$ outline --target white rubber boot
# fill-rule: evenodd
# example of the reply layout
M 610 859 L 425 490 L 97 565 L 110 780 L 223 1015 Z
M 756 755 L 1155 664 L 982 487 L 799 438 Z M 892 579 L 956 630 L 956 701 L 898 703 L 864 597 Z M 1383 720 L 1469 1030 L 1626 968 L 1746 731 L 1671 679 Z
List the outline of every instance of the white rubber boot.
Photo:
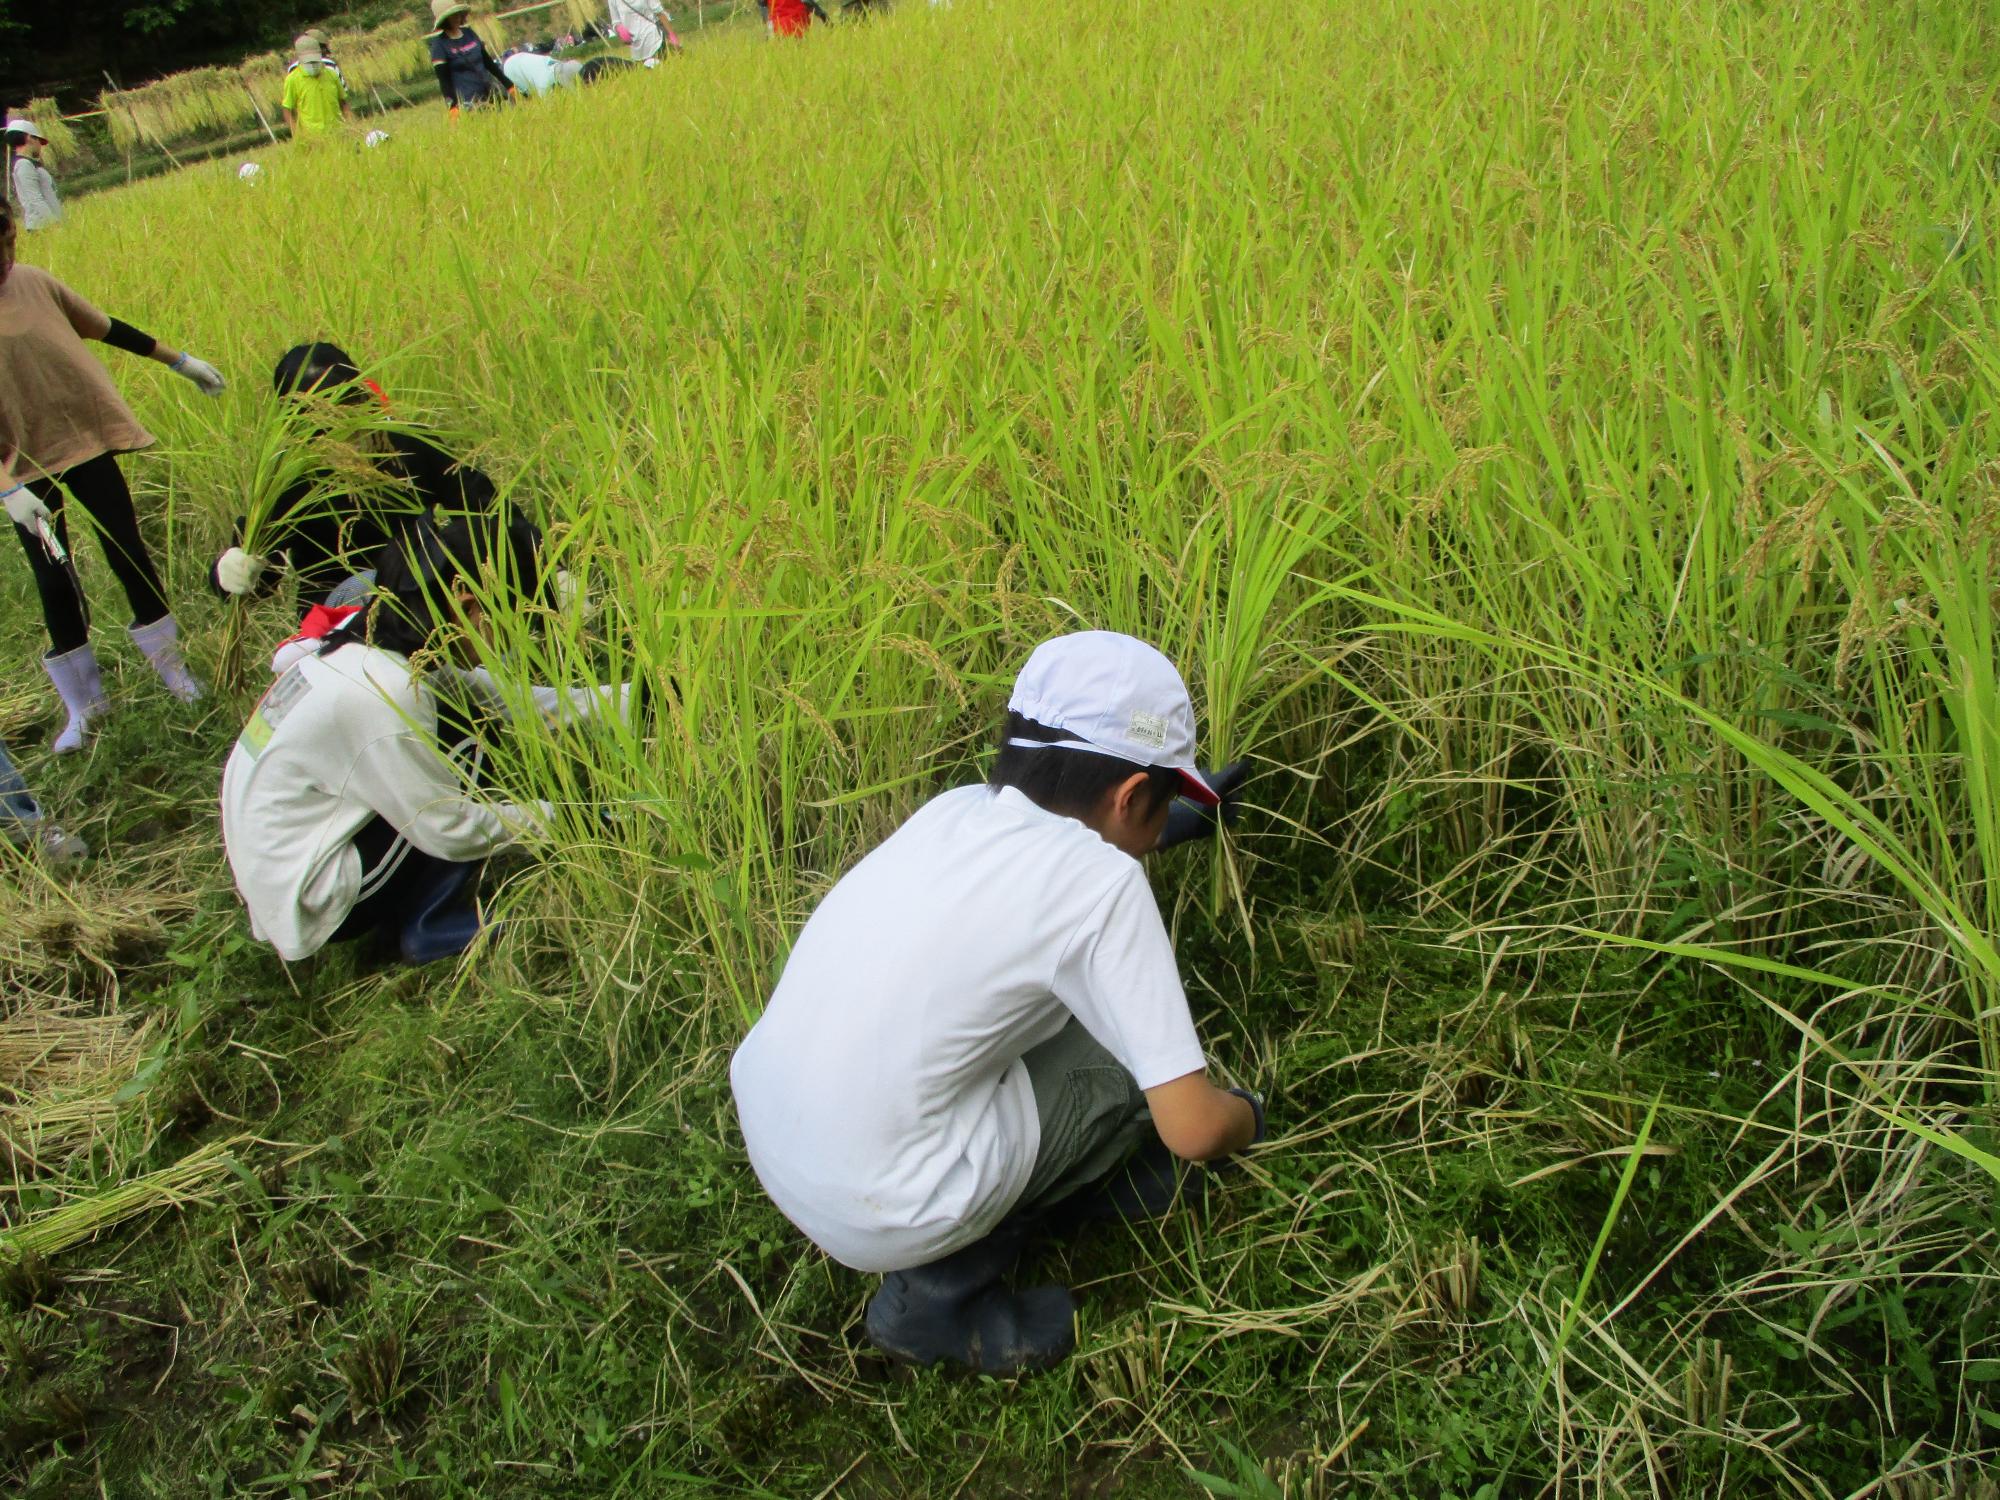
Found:
M 203 685 L 187 668 L 180 652 L 177 621 L 170 615 L 142 626 L 131 627 L 129 632 L 134 643 L 143 652 L 171 694 L 186 704 L 201 701 L 205 691 Z
M 102 688 L 98 662 L 87 644 L 60 655 L 43 657 L 43 664 L 68 713 L 68 722 L 52 744 L 56 754 L 74 753 L 82 749 L 92 719 L 110 706 Z

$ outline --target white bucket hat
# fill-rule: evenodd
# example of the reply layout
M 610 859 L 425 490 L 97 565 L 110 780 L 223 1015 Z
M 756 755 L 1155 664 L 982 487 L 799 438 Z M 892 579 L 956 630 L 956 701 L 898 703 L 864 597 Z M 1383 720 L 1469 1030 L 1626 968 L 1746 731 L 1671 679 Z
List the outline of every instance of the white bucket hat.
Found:
M 1014 738 L 1007 743 L 1025 749 L 1068 749 L 1094 751 L 1143 766 L 1173 769 L 1181 778 L 1183 795 L 1204 806 L 1217 806 L 1221 799 L 1195 766 L 1195 719 L 1190 697 L 1177 668 L 1155 648 L 1127 634 L 1091 630 L 1057 637 L 1039 644 L 1018 676 L 1008 709 L 1073 738 L 1051 742 Z
M 4 132 L 8 133 L 21 132 L 47 144 L 47 139 L 30 120 L 18 117 L 7 120 L 4 126 Z

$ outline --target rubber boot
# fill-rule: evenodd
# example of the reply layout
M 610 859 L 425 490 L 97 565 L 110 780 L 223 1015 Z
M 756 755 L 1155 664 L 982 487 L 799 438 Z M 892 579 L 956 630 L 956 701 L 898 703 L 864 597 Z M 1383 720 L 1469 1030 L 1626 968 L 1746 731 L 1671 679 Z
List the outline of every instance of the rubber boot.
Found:
M 186 666 L 180 651 L 178 624 L 169 614 L 145 625 L 130 627 L 129 632 L 134 643 L 146 657 L 170 693 L 184 703 L 194 703 L 203 699 L 205 688 Z
M 1016 1262 L 1028 1231 L 1025 1220 L 1006 1222 L 987 1238 L 928 1265 L 888 1274 L 868 1305 L 864 1326 L 877 1347 L 898 1361 L 927 1366 L 946 1360 L 992 1376 L 1010 1375 L 1051 1368 L 1075 1348 L 1074 1303 L 1067 1289 L 1051 1285 L 1011 1293 L 1001 1280 Z
M 90 646 L 86 644 L 59 655 L 44 656 L 43 664 L 68 713 L 68 721 L 53 743 L 53 753 L 66 754 L 82 750 L 92 718 L 105 711 L 109 705 L 102 686 L 99 665 Z
M 483 928 L 476 898 L 477 884 L 483 862 L 459 863 L 428 861 L 420 876 L 413 875 L 408 892 L 408 914 L 403 918 L 398 935 L 398 946 L 404 963 L 418 966 L 465 952 Z

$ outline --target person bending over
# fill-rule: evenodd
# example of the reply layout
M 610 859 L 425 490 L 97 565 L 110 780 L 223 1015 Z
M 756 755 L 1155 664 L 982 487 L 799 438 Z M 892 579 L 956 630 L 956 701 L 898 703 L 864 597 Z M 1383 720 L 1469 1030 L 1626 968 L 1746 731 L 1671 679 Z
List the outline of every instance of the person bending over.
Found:
M 324 446 L 318 462 L 294 465 L 283 488 L 254 526 L 247 517 L 235 518 L 231 542 L 212 567 L 210 580 L 218 592 L 236 597 L 267 594 L 277 587 L 287 566 L 297 578 L 300 599 L 333 604 L 351 603 L 363 594 L 382 547 L 420 520 L 496 511 L 496 488 L 485 472 L 457 460 L 425 438 L 392 422 L 379 387 L 362 377 L 352 358 L 340 346 L 316 341 L 287 349 L 274 370 L 273 387 L 280 399 L 298 405 L 311 428 L 306 447 Z
M 989 782 L 936 796 L 838 882 L 806 922 L 765 1010 L 731 1060 L 732 1089 L 754 1173 L 779 1208 L 824 1251 L 853 1269 L 884 1275 L 865 1315 L 869 1338 L 892 1358 L 925 1365 L 946 1360 L 998 1375 L 1051 1366 L 1074 1348 L 1073 1299 L 1061 1286 L 1011 1292 L 1004 1282 L 1031 1231 L 1110 1215 L 1162 1213 L 1175 1199 L 1176 1158 L 1206 1162 L 1241 1150 L 1263 1136 L 1261 1102 L 1211 1083 L 1163 921 L 1138 860 L 1149 852 L 1209 830 L 1245 773 L 1241 763 L 1211 778 L 1196 769 L 1193 708 L 1178 672 L 1157 650 L 1127 635 L 1088 631 L 1043 642 L 1019 675 Z
M 460 702 L 504 710 L 508 698 L 484 663 L 492 634 L 488 607 L 510 607 L 535 592 L 532 528 L 479 514 L 412 526 L 386 550 L 370 602 L 277 678 L 248 721 L 226 763 L 220 794 L 226 855 L 255 934 L 289 960 L 305 958 L 329 943 L 371 939 L 413 965 L 463 952 L 482 929 L 476 882 L 485 857 L 548 823 L 551 807 L 487 802 L 475 790 L 480 750 Z M 576 720 L 626 708 L 626 690 L 585 687 L 568 692 L 534 688 L 535 708 L 550 719 Z
M 140 535 L 134 505 L 116 455 L 153 444 L 85 344 L 92 340 L 160 362 L 213 397 L 225 384 L 213 366 L 107 315 L 42 269 L 15 263 L 16 229 L 10 205 L 0 198 L 0 503 L 14 527 L 32 571 L 50 641 L 43 664 L 69 715 L 52 748 L 61 754 L 81 750 L 91 720 L 109 707 L 90 642 L 86 602 L 70 554 L 70 506 L 81 507 L 133 612 L 128 632 L 172 694 L 186 703 L 200 700 L 205 690 L 182 661 L 178 629 L 150 554 Z

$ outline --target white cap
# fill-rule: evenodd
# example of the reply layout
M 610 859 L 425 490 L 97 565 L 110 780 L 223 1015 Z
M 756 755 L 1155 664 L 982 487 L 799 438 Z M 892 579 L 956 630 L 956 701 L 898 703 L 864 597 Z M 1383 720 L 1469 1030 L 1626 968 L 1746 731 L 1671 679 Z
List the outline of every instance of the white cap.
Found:
M 46 142 L 46 138 L 29 119 L 17 117 L 6 121 L 4 131 L 8 133 L 17 132 L 26 134 L 36 139 Z
M 1009 710 L 1074 738 L 1052 742 L 1016 738 L 1008 743 L 1021 748 L 1056 748 L 1094 751 L 1140 765 L 1171 768 L 1180 774 L 1183 795 L 1205 806 L 1217 806 L 1221 799 L 1195 766 L 1195 718 L 1189 694 L 1176 667 L 1155 648 L 1129 635 L 1089 630 L 1057 637 L 1039 644 L 1022 669 L 1009 702 Z

